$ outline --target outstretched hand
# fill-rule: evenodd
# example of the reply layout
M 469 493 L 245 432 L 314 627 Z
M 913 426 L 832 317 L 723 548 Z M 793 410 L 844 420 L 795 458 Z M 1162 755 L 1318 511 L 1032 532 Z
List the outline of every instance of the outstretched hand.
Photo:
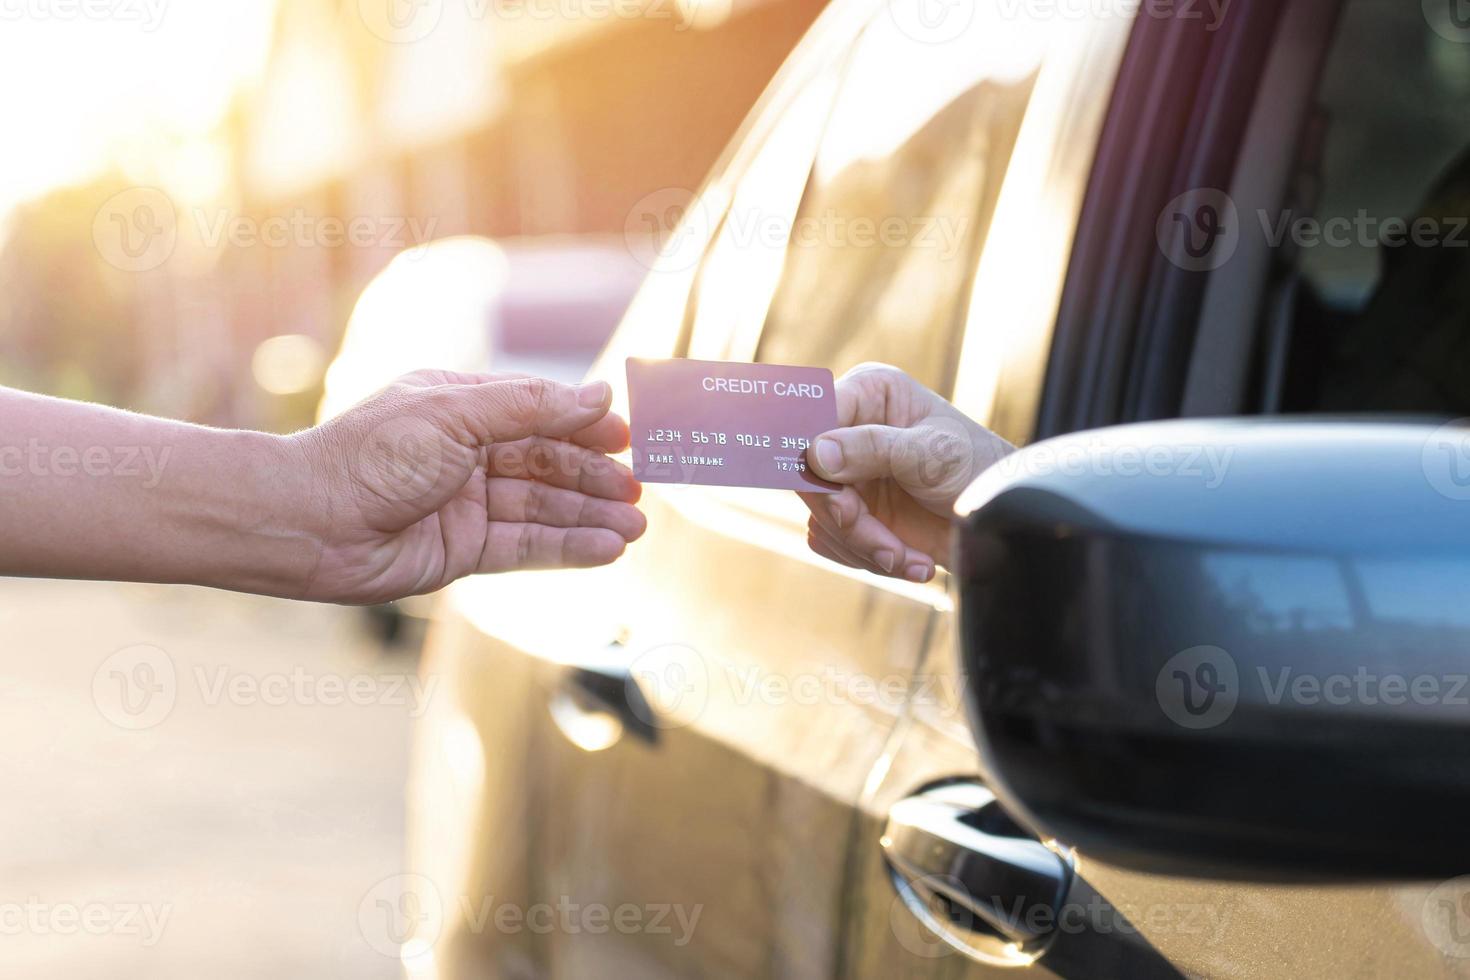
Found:
M 612 392 L 604 382 L 573 386 L 536 378 L 423 371 L 407 376 L 330 422 L 292 437 L 319 494 L 313 506 L 322 551 L 304 598 L 366 604 L 434 591 L 467 574 L 525 569 L 599 566 L 615 561 L 646 528 L 645 518 L 635 506 L 642 490 L 627 467 L 607 457 L 629 445 L 628 424 L 609 412 Z

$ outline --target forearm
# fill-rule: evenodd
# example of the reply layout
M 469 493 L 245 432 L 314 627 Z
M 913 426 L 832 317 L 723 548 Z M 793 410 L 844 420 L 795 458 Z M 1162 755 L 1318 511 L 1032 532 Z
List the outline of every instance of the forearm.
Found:
M 62 401 L 0 388 L 0 575 L 185 583 L 286 596 L 303 594 L 322 550 L 318 536 L 308 531 L 312 484 L 291 439 L 261 433 L 213 429 L 138 415 L 94 405 Z

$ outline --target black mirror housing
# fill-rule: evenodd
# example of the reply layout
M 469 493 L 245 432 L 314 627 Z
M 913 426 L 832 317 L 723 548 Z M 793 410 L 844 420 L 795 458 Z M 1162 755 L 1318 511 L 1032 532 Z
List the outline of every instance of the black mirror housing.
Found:
M 955 561 L 969 706 L 984 771 L 1003 802 L 1042 831 L 1105 861 L 1158 873 L 1269 880 L 1450 877 L 1470 867 L 1470 454 L 1470 429 L 1384 422 L 1283 421 L 1162 422 L 1077 434 L 1026 448 L 981 476 L 961 501 Z

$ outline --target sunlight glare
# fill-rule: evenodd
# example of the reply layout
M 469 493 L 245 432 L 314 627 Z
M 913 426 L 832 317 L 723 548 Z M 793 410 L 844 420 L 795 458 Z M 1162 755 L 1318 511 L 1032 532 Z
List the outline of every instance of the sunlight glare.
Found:
M 9 94 L 0 104 L 0 129 L 7 137 L 6 153 L 0 155 L 0 221 L 17 204 L 68 183 L 86 180 L 129 159 L 134 170 L 149 171 L 149 160 L 164 159 L 175 145 L 207 134 L 224 120 L 234 92 L 260 75 L 268 52 L 276 0 L 140 0 L 113 4 L 108 17 L 60 15 L 65 8 L 31 4 L 8 8 L 0 20 L 0 87 Z M 134 178 L 162 180 L 165 175 L 154 172 Z

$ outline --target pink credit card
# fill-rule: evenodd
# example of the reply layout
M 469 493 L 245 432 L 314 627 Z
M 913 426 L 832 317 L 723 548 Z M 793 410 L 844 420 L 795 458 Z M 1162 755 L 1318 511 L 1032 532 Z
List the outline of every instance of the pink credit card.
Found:
M 806 456 L 814 437 L 838 426 L 833 375 L 828 369 L 680 359 L 658 360 L 629 358 L 627 365 L 633 468 L 637 478 L 643 482 L 830 492 L 840 489 L 809 472 Z

